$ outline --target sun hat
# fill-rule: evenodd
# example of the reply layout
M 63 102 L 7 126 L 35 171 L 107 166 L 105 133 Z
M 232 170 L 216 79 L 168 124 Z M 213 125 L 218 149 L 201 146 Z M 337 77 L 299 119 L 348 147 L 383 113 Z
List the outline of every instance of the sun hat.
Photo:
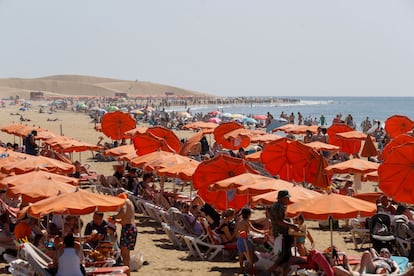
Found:
M 289 190 L 280 190 L 278 193 L 277 199 L 285 198 L 289 198 L 291 197 L 288 191 Z

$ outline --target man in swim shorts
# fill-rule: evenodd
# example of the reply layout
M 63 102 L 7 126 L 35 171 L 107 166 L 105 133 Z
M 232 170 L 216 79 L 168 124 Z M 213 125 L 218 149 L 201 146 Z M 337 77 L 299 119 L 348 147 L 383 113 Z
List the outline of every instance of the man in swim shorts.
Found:
M 113 220 L 114 220 L 122 225 L 120 239 L 121 257 L 122 255 L 123 264 L 129 267 L 130 265 L 130 251 L 135 250 L 136 241 L 138 232 L 135 224 L 134 213 L 135 212 L 133 203 L 129 200 L 126 194 L 121 194 L 117 196 L 127 199 L 123 207 L 118 214 L 113 216 Z M 130 275 L 129 270 L 127 275 Z

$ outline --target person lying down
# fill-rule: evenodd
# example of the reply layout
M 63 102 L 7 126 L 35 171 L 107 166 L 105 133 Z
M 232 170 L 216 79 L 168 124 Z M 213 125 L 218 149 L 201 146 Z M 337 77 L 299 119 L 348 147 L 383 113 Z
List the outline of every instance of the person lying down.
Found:
M 375 249 L 371 248 L 370 251 L 365 251 L 362 256 L 360 266 L 358 271 L 353 271 L 350 269 L 346 269 L 341 266 L 334 266 L 335 275 L 342 276 L 377 275 L 393 275 L 414 276 L 414 269 L 411 269 L 401 274 L 397 263 L 391 259 L 391 254 L 387 248 L 382 248 L 379 254 Z

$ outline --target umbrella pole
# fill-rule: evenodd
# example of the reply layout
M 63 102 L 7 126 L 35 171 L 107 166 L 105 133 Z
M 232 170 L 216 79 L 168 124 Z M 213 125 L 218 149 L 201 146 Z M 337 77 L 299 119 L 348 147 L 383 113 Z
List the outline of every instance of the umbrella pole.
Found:
M 79 236 L 80 247 L 82 250 L 83 246 L 82 236 L 81 221 L 80 216 L 78 216 L 78 220 Z
M 333 248 L 333 220 L 332 216 L 329 216 L 329 222 L 330 230 L 330 234 L 331 248 Z
M 356 191 L 357 191 L 361 190 L 362 186 L 361 185 L 361 176 L 363 176 L 359 173 L 355 173 L 354 176 L 354 184 Z

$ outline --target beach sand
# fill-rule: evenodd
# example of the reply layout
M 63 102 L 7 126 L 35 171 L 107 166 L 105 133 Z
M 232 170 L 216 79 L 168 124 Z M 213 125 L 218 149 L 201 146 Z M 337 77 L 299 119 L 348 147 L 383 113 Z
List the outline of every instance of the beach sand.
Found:
M 137 272 L 133 272 L 132 275 L 237 275 L 238 268 L 238 260 L 223 260 L 219 256 L 216 261 L 201 261 L 186 258 L 187 252 L 174 249 L 159 224 L 144 219 L 137 214 L 137 222 L 139 234 L 135 250 L 131 253 L 142 252 L 145 260 L 150 264 L 143 267 Z M 27 124 L 36 127 L 40 126 L 56 134 L 60 134 L 94 144 L 102 134 L 94 130 L 94 125 L 88 115 L 84 113 L 76 113 L 58 110 L 52 114 L 38 112 L 40 104 L 45 102 L 32 101 L 33 108 L 23 112 L 25 117 L 31 120 Z M 333 231 L 333 237 L 334 245 L 348 254 L 360 255 L 362 251 L 355 251 L 348 228 L 344 227 L 341 231 Z M 105 175 L 113 175 L 112 165 L 117 162 L 95 162 L 91 160 L 92 152 L 83 152 L 73 154 L 73 160 L 79 160 L 83 163 L 90 163 L 92 169 Z M 315 241 L 315 248 L 321 251 L 330 246 L 330 232 L 320 230 L 316 221 L 305 221 Z M 9 114 L 19 112 L 19 106 L 13 106 L 6 104 L 5 108 L 0 108 L 0 126 L 19 122 L 19 116 Z M 21 143 L 21 138 L 5 133 L 0 131 L 0 141 Z M 368 182 L 363 182 L 361 192 L 373 192 L 376 183 Z M 177 131 L 177 135 L 181 138 L 188 137 L 193 132 L 183 131 Z M 258 217 L 264 214 L 258 210 L 253 212 L 253 217 Z M 85 224 L 91 220 L 91 215 L 83 217 Z M 340 226 L 345 226 L 344 221 L 340 221 Z M 59 119 L 55 121 L 48 121 L 48 119 Z M 111 141 L 108 137 L 104 141 Z

